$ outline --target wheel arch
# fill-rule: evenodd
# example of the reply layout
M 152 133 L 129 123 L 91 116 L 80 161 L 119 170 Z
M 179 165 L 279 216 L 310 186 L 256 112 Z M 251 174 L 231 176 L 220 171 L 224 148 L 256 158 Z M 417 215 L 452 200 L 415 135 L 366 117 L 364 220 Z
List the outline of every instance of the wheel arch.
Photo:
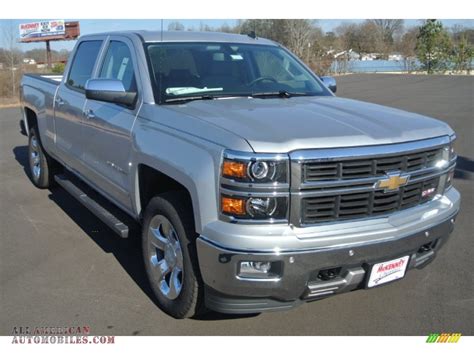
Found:
M 31 129 L 31 128 L 38 125 L 38 121 L 37 114 L 34 110 L 27 106 L 24 106 L 22 112 L 23 110 L 23 118 L 25 126 L 26 133 L 28 136 Z
M 199 182 L 194 181 L 189 174 L 171 167 L 158 167 L 155 165 L 144 163 L 137 164 L 135 183 L 135 199 L 136 210 L 140 220 L 148 203 L 154 196 L 163 193 L 173 191 L 185 191 L 190 200 L 184 203 L 189 203 L 193 213 L 196 233 L 200 233 L 202 229 L 203 221 L 209 218 L 209 213 L 213 213 L 203 207 L 203 199 L 210 196 L 204 196 L 206 188 L 209 192 L 209 185 L 201 184 L 201 190 L 197 185 Z M 216 206 L 215 202 L 212 206 Z

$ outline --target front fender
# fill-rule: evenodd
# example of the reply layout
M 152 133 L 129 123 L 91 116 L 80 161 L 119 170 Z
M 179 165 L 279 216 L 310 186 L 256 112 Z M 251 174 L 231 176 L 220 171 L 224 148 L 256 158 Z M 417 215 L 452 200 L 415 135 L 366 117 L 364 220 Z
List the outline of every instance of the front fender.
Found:
M 204 225 L 216 220 L 218 216 L 217 178 L 223 150 L 222 146 L 184 134 L 179 134 L 173 129 L 142 119 L 138 119 L 134 131 L 134 148 L 132 154 L 133 167 L 134 171 L 130 174 L 135 180 L 132 184 L 135 209 L 138 216 L 145 206 L 141 206 L 140 201 L 138 170 L 140 164 L 146 165 L 168 176 L 183 185 L 189 192 L 192 200 L 196 231 L 200 233 Z

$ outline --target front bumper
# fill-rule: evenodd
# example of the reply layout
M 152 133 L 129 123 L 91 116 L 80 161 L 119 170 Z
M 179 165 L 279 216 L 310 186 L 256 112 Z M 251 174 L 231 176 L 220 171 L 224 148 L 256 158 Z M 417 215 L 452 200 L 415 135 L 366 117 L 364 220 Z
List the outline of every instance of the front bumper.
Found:
M 202 276 L 206 286 L 206 305 L 213 310 L 225 313 L 248 313 L 291 308 L 305 301 L 309 301 L 365 287 L 371 265 L 406 255 L 410 256 L 409 269 L 423 267 L 433 260 L 437 252 L 447 240 L 452 231 L 459 207 L 459 195 L 457 191 L 450 194 L 457 199 L 449 211 L 444 211 L 443 218 L 434 220 L 430 225 L 422 224 L 422 228 L 412 229 L 412 232 L 393 238 L 350 245 L 339 245 L 312 249 L 276 251 L 258 250 L 239 250 L 223 247 L 202 236 L 197 239 L 198 257 Z M 240 261 L 276 262 L 281 266 L 279 275 L 270 279 L 249 279 L 238 277 Z M 321 279 L 321 271 L 330 270 L 336 272 L 331 279 Z

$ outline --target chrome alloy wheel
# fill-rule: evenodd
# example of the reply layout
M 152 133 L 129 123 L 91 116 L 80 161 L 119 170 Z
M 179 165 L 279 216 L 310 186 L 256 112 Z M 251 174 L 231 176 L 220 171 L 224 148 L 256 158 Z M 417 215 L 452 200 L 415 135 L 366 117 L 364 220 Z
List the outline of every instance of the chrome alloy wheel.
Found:
M 173 300 L 177 298 L 182 290 L 183 282 L 183 255 L 176 231 L 170 221 L 165 217 L 160 214 L 152 218 L 148 232 L 148 245 L 152 277 L 157 284 L 160 291 L 166 298 Z
M 34 135 L 31 139 L 30 150 L 30 161 L 31 171 L 35 180 L 39 179 L 41 173 L 40 156 L 39 148 L 39 144 L 36 137 Z

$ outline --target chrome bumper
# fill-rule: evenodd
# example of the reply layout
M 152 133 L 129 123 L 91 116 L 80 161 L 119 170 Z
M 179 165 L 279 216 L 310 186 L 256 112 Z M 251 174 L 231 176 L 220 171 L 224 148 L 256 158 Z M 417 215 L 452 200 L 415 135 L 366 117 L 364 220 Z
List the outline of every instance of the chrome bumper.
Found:
M 370 266 L 375 263 L 409 255 L 411 259 L 407 269 L 421 268 L 430 262 L 448 238 L 453 228 L 458 209 L 457 207 L 444 219 L 414 232 L 394 239 L 355 244 L 354 246 L 344 246 L 321 248 L 311 250 L 274 252 L 229 249 L 218 245 L 202 236 L 197 239 L 198 255 L 201 273 L 206 286 L 206 303 L 209 308 L 224 313 L 245 313 L 292 308 L 302 302 L 320 298 L 365 287 Z M 264 261 L 278 262 L 282 265 L 279 277 L 268 279 L 247 279 L 238 277 L 240 261 Z M 328 280 L 321 280 L 318 276 L 321 270 L 338 269 L 339 274 Z M 422 246 L 431 246 L 426 250 L 422 250 Z

